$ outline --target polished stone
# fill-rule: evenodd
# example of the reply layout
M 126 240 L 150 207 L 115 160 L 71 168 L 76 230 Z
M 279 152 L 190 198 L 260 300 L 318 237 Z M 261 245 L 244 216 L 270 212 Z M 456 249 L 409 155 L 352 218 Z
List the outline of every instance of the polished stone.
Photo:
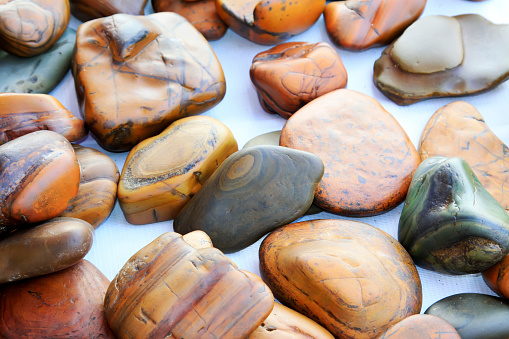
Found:
M 500 296 L 504 298 L 509 299 L 509 255 L 507 255 L 499 262 L 482 273 L 483 278 L 487 285 L 496 293 Z
M 93 19 L 110 16 L 116 14 L 144 15 L 144 8 L 148 0 L 109 0 L 105 1 L 101 0 L 69 0 L 71 12 L 75 17 L 82 21 L 87 21 Z
M 391 327 L 382 334 L 378 339 L 410 339 L 408 338 L 417 339 L 461 339 L 461 338 L 455 328 L 445 320 L 439 317 L 427 314 L 416 314 L 404 319 Z

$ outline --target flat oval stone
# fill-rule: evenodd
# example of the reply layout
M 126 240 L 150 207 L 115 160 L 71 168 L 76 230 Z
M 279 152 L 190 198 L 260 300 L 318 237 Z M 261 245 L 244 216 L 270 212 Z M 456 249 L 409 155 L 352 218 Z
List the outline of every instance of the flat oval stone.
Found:
M 25 135 L 0 146 L 0 235 L 14 229 L 19 225 L 44 221 L 57 217 L 64 211 L 71 199 L 75 197 L 79 188 L 80 174 L 79 165 L 71 144 L 60 134 L 50 131 L 39 131 Z
M 26 134 L 41 130 L 50 130 L 59 133 L 71 142 L 77 141 L 85 138 L 88 133 L 84 121 L 76 117 L 68 110 L 55 98 L 49 95 L 41 94 L 0 94 L 0 145 L 4 144 Z
M 424 129 L 419 144 L 419 152 L 422 160 L 436 156 L 455 157 L 460 157 L 467 161 L 483 186 L 505 209 L 509 212 L 509 193 L 503 188 L 509 180 L 509 160 L 506 155 L 508 151 L 508 147 L 489 129 L 482 116 L 474 106 L 466 102 L 457 101 L 440 108 L 430 119 Z
M 0 332 L 6 338 L 98 338 L 111 339 L 115 338 L 108 326 L 102 305 L 105 292 L 109 282 L 105 276 L 92 264 L 85 259 L 66 269 L 55 273 L 8 284 L 0 285 L 0 311 L 2 318 L 0 325 Z
M 394 238 L 379 229 L 364 223 L 346 220 L 313 220 L 286 225 L 276 230 L 264 239 L 260 247 L 260 266 L 263 278 L 279 301 L 318 322 L 330 331 L 337 338 L 374 338 L 392 325 L 409 316 L 420 312 L 422 299 L 421 284 L 416 268 L 407 252 Z
M 162 235 L 131 257 L 111 283 L 107 291 L 104 304 L 107 319 L 117 338 L 161 338 L 171 336 L 175 338 L 243 338 L 256 329 L 271 312 L 274 302 L 272 293 L 259 277 L 251 273 L 239 270 L 225 255 L 215 248 L 209 247 L 198 249 L 192 247 L 177 233 L 169 232 Z
M 2 256 L 0 260 L 0 284 L 33 277 L 51 273 L 70 267 L 80 261 L 89 251 L 93 243 L 94 233 L 93 227 L 85 221 L 73 218 L 55 218 L 34 227 L 14 232 L 4 239 L 0 240 L 0 252 Z
M 276 113 L 287 119 L 295 112 L 309 102 L 320 96 L 333 90 L 346 87 L 347 81 L 347 72 L 337 52 L 328 43 L 322 42 L 317 43 L 291 42 L 281 44 L 258 54 L 254 57 L 250 72 L 251 80 L 256 88 L 261 105 L 268 113 Z
M 175 231 L 182 234 L 201 229 L 210 236 L 215 247 L 224 252 L 235 252 L 250 245 L 275 228 L 290 223 L 304 214 L 311 205 L 316 187 L 323 174 L 323 164 L 317 156 L 309 153 L 277 146 L 257 146 L 238 151 L 225 160 L 206 182 L 175 219 L 173 225 Z
M 470 293 L 462 293 L 447 297 L 438 301 L 429 307 L 424 313 L 434 315 L 444 319 L 451 324 L 455 328 L 462 339 L 477 339 L 481 338 L 486 339 L 505 338 L 509 338 L 509 323 L 507 320 L 509 317 L 509 301 L 505 299 L 489 295 Z
M 391 327 L 382 334 L 378 339 L 406 339 L 410 338 L 417 339 L 461 339 L 461 338 L 455 328 L 445 320 L 439 317 L 427 314 L 416 314 L 404 319 Z
M 24 57 L 28 57 L 37 55 L 46 51 L 59 39 L 66 29 L 70 18 L 70 9 L 68 0 L 5 0 L 0 3 L 0 48 L 12 54 Z
M 427 269 L 450 274 L 462 274 L 479 273 L 489 268 L 502 259 L 509 251 L 509 216 L 496 200 L 486 191 L 473 172 L 467 162 L 460 158 L 435 157 L 424 160 L 415 173 L 403 209 L 399 222 L 398 239 L 411 255 L 416 264 Z
M 420 161 L 419 156 L 412 143 L 397 121 L 373 98 L 352 90 L 340 89 L 321 96 L 297 111 L 287 122 L 283 128 L 280 142 L 281 146 L 307 151 L 318 155 L 325 165 L 325 172 L 315 194 L 315 203 L 321 208 L 330 212 L 344 215 L 361 216 L 373 215 L 383 213 L 397 206 L 404 199 L 413 174 Z
M 70 217 L 83 220 L 91 224 L 95 229 L 107 219 L 115 206 L 117 194 L 117 187 L 119 180 L 119 172 L 117 166 L 110 157 L 98 150 L 78 145 L 73 145 L 76 157 L 79 163 L 81 176 L 80 177 L 79 189 L 76 196 L 70 202 L 66 209 L 61 215 L 63 217 Z
M 483 278 L 487 285 L 496 293 L 500 296 L 509 299 L 509 255 L 507 255 L 499 262 L 482 273 Z
M 121 13 L 135 15 L 144 15 L 144 8 L 148 0 L 110 0 L 106 1 L 96 0 L 69 0 L 71 12 L 75 17 L 82 21 L 87 21 L 93 19 L 110 16 L 112 15 Z
M 223 71 L 212 49 L 204 37 L 188 22 L 182 17 L 174 13 L 165 12 L 144 16 L 135 16 L 120 14 L 87 22 L 81 25 L 77 34 L 76 53 L 72 68 L 81 110 L 88 126 L 103 148 L 113 151 L 127 151 L 144 139 L 157 135 L 175 120 L 206 111 L 221 101 L 225 93 L 225 83 Z
M 266 45 L 274 45 L 282 42 L 308 29 L 318 20 L 324 9 L 326 4 L 325 0 L 302 0 L 289 2 L 285 0 L 216 0 L 217 12 L 222 19 L 234 32 L 247 39 L 256 43 Z
M 426 4 L 426 0 L 350 0 L 349 1 L 333 2 L 328 3 L 324 11 L 324 18 L 327 32 L 332 42 L 341 48 L 357 51 L 388 44 L 396 38 L 411 24 L 420 17 Z
M 126 159 L 118 189 L 118 197 L 120 206 L 128 222 L 134 224 L 146 224 L 174 219 L 179 212 L 224 160 L 238 149 L 237 143 L 231 131 L 226 126 L 216 119 L 205 116 L 186 117 L 173 123 L 159 135 L 145 140 L 133 148 Z

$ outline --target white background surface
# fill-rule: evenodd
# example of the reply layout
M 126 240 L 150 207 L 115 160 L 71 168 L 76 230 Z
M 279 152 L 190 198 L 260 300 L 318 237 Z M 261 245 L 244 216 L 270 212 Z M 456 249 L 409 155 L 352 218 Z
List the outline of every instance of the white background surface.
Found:
M 350 52 L 336 48 L 348 72 L 348 81 L 347 88 L 355 90 L 374 97 L 397 119 L 416 147 L 425 125 L 434 112 L 441 107 L 456 100 L 464 100 L 476 106 L 493 132 L 509 146 L 509 116 L 508 112 L 509 82 L 504 83 L 491 91 L 480 95 L 458 98 L 434 99 L 403 107 L 396 105 L 377 90 L 373 83 L 372 77 L 374 61 L 380 56 L 383 48 L 377 48 L 362 52 Z M 249 78 L 249 69 L 254 55 L 271 47 L 254 44 L 229 30 L 224 38 L 210 43 L 224 69 L 227 86 L 226 96 L 220 104 L 204 114 L 214 117 L 226 124 L 232 130 L 240 149 L 250 139 L 260 134 L 281 129 L 286 121 L 277 115 L 271 115 L 262 110 L 255 90 Z M 163 233 L 173 230 L 171 221 L 147 225 L 131 225 L 127 223 L 117 203 L 109 219 L 97 229 L 94 244 L 86 258 L 93 263 L 111 280 L 132 255 Z M 493 294 L 485 284 L 480 275 L 450 276 L 435 273 L 418 268 L 423 287 L 423 312 L 433 303 L 447 296 L 463 292 L 473 292 Z M 489 0 L 478 2 L 463 0 L 428 0 L 423 16 L 440 14 L 448 16 L 471 13 L 481 14 L 492 22 L 509 24 L 509 0 Z M 355 219 L 375 226 L 396 237 L 399 218 L 403 204 L 385 214 L 373 217 Z M 258 250 L 262 240 L 239 252 L 227 255 L 241 268 L 259 274 Z M 50 93 L 57 98 L 76 115 L 80 116 L 76 100 L 73 78 L 69 73 L 57 88 Z M 322 16 L 309 30 L 291 39 L 290 41 L 329 42 Z M 127 153 L 110 153 L 102 150 L 114 159 L 121 172 Z M 322 213 L 297 220 L 318 219 L 339 219 L 343 217 L 323 212 Z M 81 145 L 101 149 L 90 135 Z M 80 22 L 73 18 L 70 27 L 77 28 Z M 153 13 L 152 7 L 149 3 L 146 12 Z

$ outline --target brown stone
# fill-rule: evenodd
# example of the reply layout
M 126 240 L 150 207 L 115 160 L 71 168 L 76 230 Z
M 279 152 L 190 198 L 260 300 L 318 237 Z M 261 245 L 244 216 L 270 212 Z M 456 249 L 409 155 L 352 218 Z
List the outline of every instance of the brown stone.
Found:
M 509 299 L 509 254 L 501 261 L 482 273 L 483 278 L 487 285 L 496 293 L 500 296 Z
M 67 27 L 70 17 L 69 1 L 65 0 L 4 0 L 0 2 L 0 48 L 12 54 L 24 57 L 35 56 L 49 49 L 60 37 L 64 32 Z
M 148 0 L 109 0 L 105 1 L 101 0 L 69 0 L 71 12 L 75 17 L 82 21 L 86 21 L 97 18 L 105 17 L 121 13 L 135 15 L 144 15 L 144 8 Z
M 174 13 L 157 13 L 146 16 L 132 16 L 125 14 L 117 14 L 106 18 L 93 20 L 82 24 L 78 30 L 75 57 L 72 68 L 81 110 L 88 126 L 103 148 L 114 151 L 127 151 L 144 139 L 161 133 L 169 124 L 178 119 L 203 112 L 211 108 L 221 101 L 225 93 L 225 83 L 223 71 L 212 49 L 204 37 L 182 17 Z
M 280 145 L 310 152 L 319 156 L 325 165 L 325 172 L 315 194 L 315 204 L 328 211 L 344 215 L 365 216 L 383 213 L 393 208 L 404 200 L 414 172 L 420 162 L 419 156 L 412 143 L 397 121 L 373 98 L 352 90 L 340 89 L 324 95 L 314 100 L 295 113 L 287 122 L 283 128 L 280 141 Z
M 346 87 L 347 81 L 347 72 L 338 54 L 328 43 L 323 42 L 317 43 L 292 42 L 281 44 L 256 55 L 250 70 L 250 77 L 256 88 L 261 105 L 268 113 L 276 113 L 287 119 L 296 111 L 309 102 L 320 96 L 333 90 Z
M 453 326 L 445 320 L 437 316 L 425 314 L 416 314 L 404 319 L 387 330 L 378 338 L 381 339 L 410 339 L 408 338 L 417 339 L 461 339 L 461 337 Z

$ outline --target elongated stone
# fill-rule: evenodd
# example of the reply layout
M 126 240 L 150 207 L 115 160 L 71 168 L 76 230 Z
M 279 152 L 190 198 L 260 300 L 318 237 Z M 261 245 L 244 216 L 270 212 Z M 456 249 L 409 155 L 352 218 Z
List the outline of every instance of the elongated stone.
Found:
M 501 260 L 509 251 L 509 216 L 496 200 L 484 188 L 466 162 L 460 158 L 435 157 L 424 160 L 415 173 L 403 209 L 399 222 L 398 239 L 411 255 L 417 265 L 428 269 L 450 274 L 465 274 L 482 272 Z
M 461 339 L 461 338 L 455 328 L 445 320 L 439 317 L 427 314 L 416 314 L 404 319 L 387 330 L 378 338 L 381 339 L 406 339 L 410 338 L 417 339 Z
M 148 0 L 110 0 L 106 1 L 94 0 L 69 0 L 71 12 L 75 17 L 82 21 L 87 21 L 93 19 L 110 16 L 112 15 L 121 13 L 133 15 L 144 15 L 144 8 Z
M 421 284 L 416 268 L 407 252 L 394 238 L 379 229 L 364 223 L 346 220 L 312 220 L 286 225 L 276 230 L 264 239 L 260 247 L 260 268 L 264 279 L 278 300 L 297 311 L 320 323 L 337 338 L 374 338 L 392 325 L 409 316 L 420 312 L 422 299 Z
M 196 230 L 202 230 L 210 236 L 215 247 L 225 252 L 233 252 L 247 247 L 269 232 L 282 225 L 288 224 L 303 215 L 311 205 L 316 187 L 323 174 L 323 165 L 319 158 L 313 154 L 277 146 L 257 146 L 238 151 L 224 161 L 174 220 L 173 227 L 176 232 L 183 234 Z
M 487 285 L 496 293 L 500 296 L 509 299 L 509 255 L 507 255 L 499 262 L 482 273 L 483 278 Z

